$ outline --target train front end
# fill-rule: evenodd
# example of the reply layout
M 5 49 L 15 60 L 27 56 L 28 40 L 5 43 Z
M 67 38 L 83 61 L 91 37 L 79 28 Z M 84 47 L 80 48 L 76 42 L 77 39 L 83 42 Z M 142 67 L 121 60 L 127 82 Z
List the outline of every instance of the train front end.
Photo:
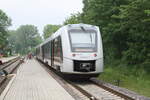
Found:
M 66 36 L 63 37 L 68 37 L 63 40 L 63 51 L 65 51 L 63 57 L 63 66 L 61 70 L 63 73 L 68 74 L 77 75 L 75 76 L 91 77 L 99 75 L 102 71 L 103 73 L 103 52 L 101 35 L 98 27 L 96 26 L 89 25 L 75 24 L 76 25 L 68 26 L 66 33 Z M 68 44 L 67 42 L 68 40 Z

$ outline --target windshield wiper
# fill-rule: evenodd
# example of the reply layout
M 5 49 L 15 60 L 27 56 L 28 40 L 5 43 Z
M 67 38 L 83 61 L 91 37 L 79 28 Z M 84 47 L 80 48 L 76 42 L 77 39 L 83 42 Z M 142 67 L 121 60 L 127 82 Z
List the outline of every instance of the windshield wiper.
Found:
M 92 43 L 92 37 L 90 33 L 91 45 Z

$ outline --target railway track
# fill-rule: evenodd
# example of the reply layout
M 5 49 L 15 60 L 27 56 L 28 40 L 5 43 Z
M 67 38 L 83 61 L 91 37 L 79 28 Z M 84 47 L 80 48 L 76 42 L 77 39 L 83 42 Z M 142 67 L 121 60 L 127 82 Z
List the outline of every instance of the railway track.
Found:
M 61 84 L 59 85 L 61 85 L 77 100 L 137 100 L 124 94 L 114 90 L 102 85 L 97 83 L 93 80 L 79 81 L 71 81 L 62 77 L 62 75 L 54 70 L 55 69 L 49 68 L 51 67 L 47 65 L 42 63 L 41 61 L 40 63 L 53 78 Z M 47 67 L 44 67 L 45 66 Z M 73 93 L 74 92 L 76 93 Z
M 6 71 L 8 75 L 4 76 L 6 75 L 2 76 L 0 76 L 0 95 L 1 93 L 7 84 L 7 83 L 10 79 L 8 76 L 12 74 L 13 74 L 13 73 L 22 62 L 23 58 L 22 61 L 20 57 L 16 57 L 18 58 L 15 58 L 7 62 L 0 66 L 0 71 L 5 70 L 5 73 Z
M 3 63 L 4 64 L 0 65 L 0 70 L 4 70 L 5 69 L 15 62 L 19 59 L 21 58 L 19 57 L 17 57 L 13 59 Z
M 113 94 L 125 99 L 126 100 L 135 100 L 135 99 L 131 97 L 124 93 L 122 93 L 109 87 L 104 85 L 99 82 L 97 82 L 99 81 L 95 78 L 89 80 L 98 87 L 99 87 L 108 91 L 112 93 L 113 93 Z M 117 99 L 116 98 L 116 100 L 117 100 Z
M 91 94 L 91 95 L 94 99 L 95 100 L 127 100 L 129 99 L 125 99 L 110 92 L 102 88 L 101 88 L 98 86 L 94 84 L 92 83 L 94 82 L 88 81 L 84 82 L 76 82 L 72 83 L 74 84 L 78 87 L 79 87 L 87 92 Z

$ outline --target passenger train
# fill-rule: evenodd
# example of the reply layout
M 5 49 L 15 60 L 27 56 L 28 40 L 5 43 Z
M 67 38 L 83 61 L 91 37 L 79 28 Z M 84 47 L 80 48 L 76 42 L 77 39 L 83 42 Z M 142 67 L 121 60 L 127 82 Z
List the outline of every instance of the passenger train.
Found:
M 103 72 L 103 51 L 101 35 L 99 28 L 99 27 L 91 25 L 85 24 L 70 24 L 62 27 L 46 40 L 42 43 L 36 47 L 36 55 L 37 59 L 41 60 L 42 62 L 46 63 L 53 68 L 62 73 L 66 75 L 73 75 L 83 77 L 94 77 L 98 75 L 102 72 Z

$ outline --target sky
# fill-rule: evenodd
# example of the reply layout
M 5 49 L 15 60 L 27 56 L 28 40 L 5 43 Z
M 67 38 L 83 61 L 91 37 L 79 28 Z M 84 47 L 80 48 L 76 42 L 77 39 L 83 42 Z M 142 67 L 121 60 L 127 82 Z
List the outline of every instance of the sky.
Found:
M 16 29 L 21 25 L 31 24 L 37 26 L 40 33 L 41 35 L 43 31 L 43 27 L 48 24 L 63 24 L 63 23 L 67 17 L 68 18 L 72 13 L 82 12 L 83 5 L 82 0 L 0 0 L 0 9 L 4 11 L 12 20 L 12 26 L 8 29 Z

